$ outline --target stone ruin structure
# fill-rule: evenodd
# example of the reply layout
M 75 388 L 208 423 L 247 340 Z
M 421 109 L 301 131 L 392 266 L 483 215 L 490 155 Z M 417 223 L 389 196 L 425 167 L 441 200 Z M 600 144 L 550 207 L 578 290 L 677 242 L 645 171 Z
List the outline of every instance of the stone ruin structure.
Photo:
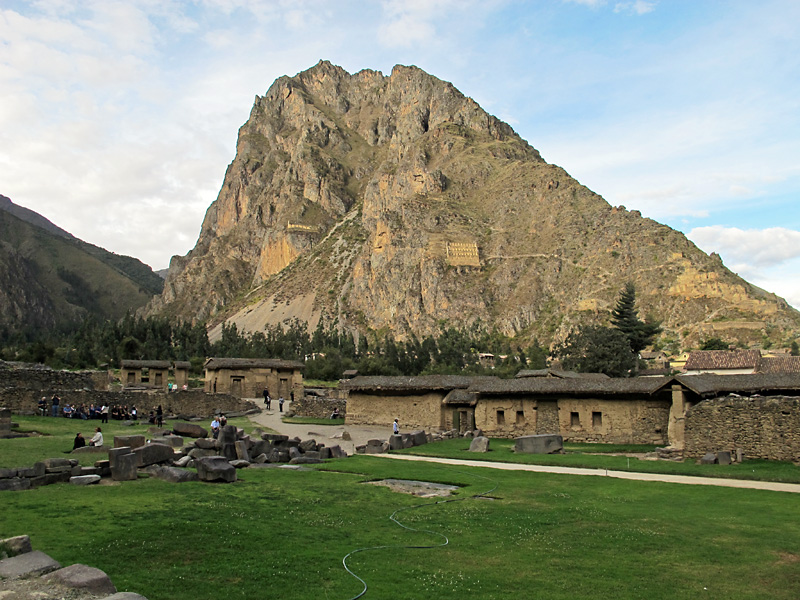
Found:
M 81 564 L 76 564 L 64 567 L 58 562 L 42 551 L 33 550 L 29 536 L 24 535 L 0 540 L 0 578 L 3 582 L 3 590 L 0 597 L 19 598 L 68 598 L 79 597 L 84 600 L 148 600 L 143 596 L 130 592 L 118 592 L 108 575 L 99 569 Z
M 72 454 L 107 452 L 109 458 L 96 461 L 92 467 L 81 467 L 77 458 L 47 458 L 28 467 L 0 468 L 0 491 L 24 490 L 55 483 L 69 483 L 75 485 L 88 485 L 97 483 L 104 477 L 109 477 L 115 481 L 136 480 L 141 472 L 176 483 L 188 481 L 233 482 L 237 480 L 236 470 L 252 466 L 319 464 L 327 459 L 347 457 L 346 453 L 337 445 L 328 447 L 312 439 L 304 440 L 276 434 L 260 433 L 256 430 L 257 435 L 246 435 L 243 430 L 229 425 L 221 428 L 217 439 L 210 438 L 206 429 L 194 423 L 175 421 L 172 430 L 156 430 L 154 438 L 148 441 L 144 435 L 115 436 L 113 447 L 86 447 L 75 450 Z M 184 445 L 185 438 L 192 440 Z

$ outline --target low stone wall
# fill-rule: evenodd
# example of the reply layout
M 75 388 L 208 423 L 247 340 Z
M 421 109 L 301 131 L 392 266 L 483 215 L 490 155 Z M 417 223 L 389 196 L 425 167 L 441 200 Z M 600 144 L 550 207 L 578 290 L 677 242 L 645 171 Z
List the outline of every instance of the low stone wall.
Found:
M 47 398 L 49 411 L 51 395 L 56 394 L 61 398 L 61 407 L 66 403 L 85 406 L 106 404 L 111 405 L 136 406 L 139 413 L 140 419 L 147 418 L 148 411 L 161 404 L 164 414 L 181 414 L 208 417 L 218 412 L 241 412 L 258 407 L 251 401 L 242 399 L 226 394 L 208 394 L 200 390 L 169 392 L 161 390 L 135 391 L 117 391 L 113 392 L 82 389 L 73 390 L 60 389 L 37 390 L 22 388 L 0 388 L 0 406 L 9 407 L 14 414 L 36 414 L 38 401 L 43 395 Z
M 47 368 L 34 368 L 0 368 L 0 391 L 4 388 L 20 388 L 34 390 L 86 389 L 99 390 L 107 390 L 110 379 L 109 373 L 105 371 L 83 371 L 77 372 L 54 370 Z
M 779 396 L 773 397 L 747 397 L 729 396 L 701 402 L 689 409 L 685 418 L 685 457 L 698 458 L 710 452 L 727 451 L 735 453 L 736 449 L 741 449 L 745 458 L 754 458 L 800 462 L 800 398 Z
M 329 418 L 333 411 L 338 408 L 340 417 L 345 417 L 347 404 L 345 399 L 314 395 L 306 395 L 301 399 L 296 399 L 292 404 L 292 409 L 294 413 L 301 416 L 319 418 Z

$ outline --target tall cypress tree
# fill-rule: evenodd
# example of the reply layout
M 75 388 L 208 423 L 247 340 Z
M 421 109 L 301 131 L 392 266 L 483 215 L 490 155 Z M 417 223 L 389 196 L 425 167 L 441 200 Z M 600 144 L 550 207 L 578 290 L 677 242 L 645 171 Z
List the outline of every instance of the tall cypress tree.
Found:
M 646 320 L 642 321 L 639 317 L 635 305 L 636 295 L 634 283 L 628 282 L 621 292 L 615 307 L 611 313 L 611 321 L 614 327 L 623 333 L 627 338 L 633 352 L 638 353 L 651 343 L 653 338 L 662 331 L 659 321 Z

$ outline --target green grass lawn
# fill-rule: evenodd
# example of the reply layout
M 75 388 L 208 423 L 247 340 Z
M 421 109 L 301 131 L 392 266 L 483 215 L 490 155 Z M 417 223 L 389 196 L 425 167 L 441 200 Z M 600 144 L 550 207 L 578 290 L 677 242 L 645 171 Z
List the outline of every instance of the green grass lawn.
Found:
M 0 538 L 28 533 L 35 547 L 64 564 L 83 563 L 105 570 L 119 589 L 141 593 L 151 600 L 208 598 L 221 594 L 231 598 L 352 599 L 363 587 L 343 570 L 342 558 L 354 550 L 379 545 L 393 548 L 355 553 L 347 563 L 370 586 L 365 598 L 596 599 L 795 599 L 800 597 L 800 521 L 797 517 L 798 495 L 786 493 L 460 467 L 355 456 L 303 471 L 252 468 L 240 470 L 237 484 L 169 483 L 143 477 L 136 481 L 87 487 L 58 484 L 27 491 L 0 493 Z M 365 483 L 388 477 L 440 482 L 462 486 L 454 502 L 438 503 Z M 401 522 L 420 531 L 405 530 L 388 519 L 395 510 L 418 506 L 397 516 Z M 19 440 L 0 440 L 0 462 L 5 463 L 7 453 Z M 416 549 L 402 547 L 440 544 L 437 533 L 450 538 L 447 547 Z M 26 465 L 46 456 L 18 455 Z M 490 490 L 485 499 L 471 497 Z
M 722 465 L 699 465 L 692 461 L 678 462 L 658 460 L 644 460 L 634 457 L 608 455 L 614 452 L 651 452 L 655 447 L 602 444 L 565 444 L 565 454 L 517 454 L 513 452 L 514 441 L 505 439 L 491 439 L 489 453 L 472 453 L 468 451 L 471 439 L 461 438 L 434 443 L 399 451 L 403 453 L 427 456 L 495 462 L 603 469 L 622 471 L 770 481 L 789 483 L 800 483 L 800 468 L 790 462 L 759 460 L 745 460 L 742 464 Z

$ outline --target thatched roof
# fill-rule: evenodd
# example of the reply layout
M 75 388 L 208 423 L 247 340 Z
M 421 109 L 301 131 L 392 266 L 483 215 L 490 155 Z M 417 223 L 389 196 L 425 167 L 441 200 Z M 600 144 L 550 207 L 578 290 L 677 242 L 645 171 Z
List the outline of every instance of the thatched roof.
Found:
M 174 368 L 177 369 L 183 369 L 188 370 L 192 368 L 191 362 L 187 361 L 176 361 L 174 364 Z
M 121 360 L 121 368 L 130 370 L 146 368 L 151 369 L 169 369 L 171 366 L 171 362 L 162 360 L 126 360 Z
M 305 366 L 303 362 L 278 359 L 261 359 L 239 358 L 208 358 L 204 365 L 205 369 L 210 371 L 224 369 L 242 369 L 265 368 L 284 370 L 303 369 Z
M 461 389 L 455 389 L 447 394 L 443 401 L 444 405 L 471 406 L 476 406 L 478 399 L 478 394 L 476 393 Z
M 529 395 L 574 394 L 614 395 L 631 394 L 652 394 L 660 390 L 672 382 L 672 378 L 666 377 L 590 379 L 582 378 L 573 378 L 567 379 L 540 377 L 509 379 L 489 379 L 475 382 L 468 388 L 468 392 L 473 392 L 483 395 Z
M 713 396 L 730 393 L 772 395 L 800 395 L 800 374 L 796 373 L 789 374 L 751 374 L 729 375 L 704 374 L 692 375 L 679 375 L 675 379 L 690 390 L 701 396 Z
M 465 389 L 478 379 L 495 379 L 477 377 L 448 375 L 410 376 L 359 376 L 349 380 L 342 381 L 339 387 L 352 391 L 361 391 L 365 392 L 374 391 L 435 391 L 459 389 Z
M 551 377 L 565 379 L 579 378 L 588 379 L 605 379 L 609 378 L 608 375 L 601 373 L 580 373 L 572 371 L 550 368 L 544 368 L 546 369 L 526 370 L 520 370 L 515 376 L 516 378 L 537 377 Z

